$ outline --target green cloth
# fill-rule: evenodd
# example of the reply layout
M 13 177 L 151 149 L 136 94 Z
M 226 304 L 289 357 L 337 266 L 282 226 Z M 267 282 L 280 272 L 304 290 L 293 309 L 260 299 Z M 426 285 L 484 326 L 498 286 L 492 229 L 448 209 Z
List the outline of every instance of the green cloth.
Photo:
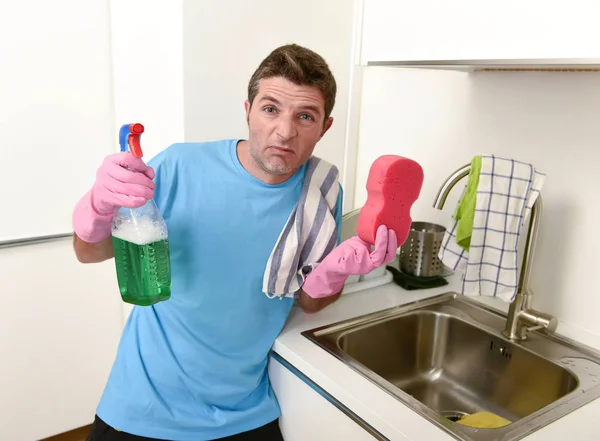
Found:
M 473 157 L 466 190 L 457 208 L 455 219 L 457 220 L 456 235 L 456 240 L 457 244 L 467 251 L 469 251 L 475 213 L 477 189 L 479 181 L 482 159 L 480 155 Z

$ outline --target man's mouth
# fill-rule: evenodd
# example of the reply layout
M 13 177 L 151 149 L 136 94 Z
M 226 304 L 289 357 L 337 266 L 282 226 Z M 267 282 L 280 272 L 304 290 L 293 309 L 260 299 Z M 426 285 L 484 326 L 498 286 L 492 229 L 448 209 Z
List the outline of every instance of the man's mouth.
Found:
M 294 151 L 291 149 L 278 146 L 269 146 L 268 149 L 272 152 L 276 154 L 285 155 L 283 156 L 293 155 Z

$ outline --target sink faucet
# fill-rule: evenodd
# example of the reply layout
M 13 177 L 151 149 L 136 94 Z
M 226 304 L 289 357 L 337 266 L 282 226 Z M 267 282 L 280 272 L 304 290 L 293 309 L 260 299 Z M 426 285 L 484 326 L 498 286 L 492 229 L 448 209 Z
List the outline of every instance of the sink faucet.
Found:
M 531 266 L 535 249 L 542 207 L 541 193 L 537 198 L 532 208 L 528 231 L 518 284 L 517 293 L 510 306 L 503 335 L 512 340 L 526 340 L 528 331 L 542 330 L 546 332 L 555 332 L 558 323 L 557 319 L 551 315 L 531 309 L 533 294 L 529 288 L 529 283 L 531 275 Z M 452 188 L 463 178 L 469 174 L 472 165 L 468 164 L 456 170 L 452 175 L 448 177 L 439 190 L 434 203 L 434 208 L 441 210 Z

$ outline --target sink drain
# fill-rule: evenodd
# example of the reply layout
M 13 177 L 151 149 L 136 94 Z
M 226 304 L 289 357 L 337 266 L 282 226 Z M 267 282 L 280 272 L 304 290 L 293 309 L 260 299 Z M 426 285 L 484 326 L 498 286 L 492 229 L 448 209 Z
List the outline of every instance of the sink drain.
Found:
M 458 421 L 459 420 L 463 417 L 468 415 L 468 413 L 460 411 L 448 410 L 450 411 L 444 411 L 440 412 L 440 415 L 454 422 Z

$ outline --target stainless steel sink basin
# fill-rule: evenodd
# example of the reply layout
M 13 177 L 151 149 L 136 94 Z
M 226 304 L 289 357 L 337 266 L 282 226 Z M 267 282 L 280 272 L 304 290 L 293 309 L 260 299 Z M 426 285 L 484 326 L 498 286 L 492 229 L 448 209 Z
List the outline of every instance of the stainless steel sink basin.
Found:
M 502 334 L 506 318 L 500 313 L 455 293 L 447 294 L 308 331 L 304 335 L 459 440 L 517 440 L 600 396 L 600 357 L 597 352 L 567 339 L 535 332 L 530 332 L 528 340 L 516 342 L 506 339 Z M 461 416 L 487 410 L 509 420 L 511 424 L 495 429 L 478 429 L 455 423 Z
M 466 413 L 473 413 L 481 409 L 490 410 L 512 421 L 528 415 L 564 396 L 575 389 L 578 383 L 577 378 L 567 369 L 520 347 L 499 340 L 489 333 L 453 316 L 437 311 L 418 311 L 344 333 L 339 336 L 338 343 L 341 350 L 370 370 L 439 413 L 455 410 Z

